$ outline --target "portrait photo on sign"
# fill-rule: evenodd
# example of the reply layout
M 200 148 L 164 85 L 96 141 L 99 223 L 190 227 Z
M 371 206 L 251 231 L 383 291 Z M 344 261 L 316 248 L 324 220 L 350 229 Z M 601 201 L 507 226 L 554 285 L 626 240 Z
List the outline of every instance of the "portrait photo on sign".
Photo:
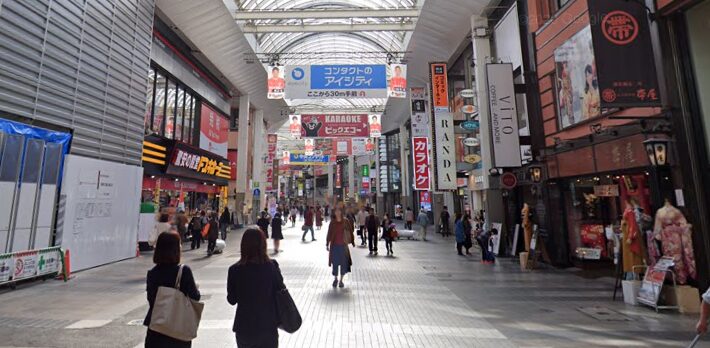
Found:
M 394 98 L 405 98 L 407 94 L 406 92 L 407 90 L 407 66 L 403 64 L 389 64 L 387 73 L 388 77 L 388 96 Z
M 289 130 L 290 134 L 293 139 L 300 139 L 301 137 L 301 116 L 299 115 L 290 115 L 289 118 Z
M 269 66 L 269 77 L 267 83 L 268 88 L 268 92 L 267 99 L 283 99 L 285 94 L 285 80 L 283 76 L 283 71 L 282 67 L 276 66 Z
M 600 98 L 591 32 L 591 28 L 587 26 L 555 50 L 554 56 L 556 75 L 556 93 L 559 123 L 561 128 L 565 128 L 586 120 L 596 117 L 601 114 L 600 103 Z
M 374 138 L 378 138 L 381 137 L 381 128 L 382 130 L 381 121 L 381 115 L 378 115 L 374 114 L 376 115 L 369 115 L 369 119 L 370 137 Z

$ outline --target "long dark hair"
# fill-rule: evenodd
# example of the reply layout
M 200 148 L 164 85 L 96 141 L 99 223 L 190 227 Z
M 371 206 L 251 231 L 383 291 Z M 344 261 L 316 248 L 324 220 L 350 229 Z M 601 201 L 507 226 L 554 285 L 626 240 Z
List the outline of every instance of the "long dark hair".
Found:
M 586 80 L 586 74 L 592 75 L 593 79 L 592 84 L 595 89 L 599 88 L 598 87 L 597 79 L 594 75 L 594 73 L 593 69 L 591 65 L 586 65 L 585 70 L 585 93 L 589 92 L 590 87 L 588 82 Z
M 243 233 L 241 244 L 241 258 L 237 264 L 244 265 L 248 263 L 261 264 L 267 263 L 270 260 L 267 254 L 267 245 L 264 233 L 260 229 L 250 228 Z

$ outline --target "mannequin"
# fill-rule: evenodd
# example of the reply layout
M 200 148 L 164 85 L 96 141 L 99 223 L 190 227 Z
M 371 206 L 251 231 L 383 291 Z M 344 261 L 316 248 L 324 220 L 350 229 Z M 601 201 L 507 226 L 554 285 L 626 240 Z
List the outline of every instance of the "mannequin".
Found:
M 533 231 L 532 230 L 533 228 L 531 218 L 531 213 L 529 205 L 525 202 L 521 211 L 522 224 L 524 235 L 525 251 L 528 252 L 530 251 L 530 248 Z
M 623 272 L 633 272 L 633 266 L 640 265 L 644 265 L 644 260 L 642 246 L 642 237 L 636 217 L 637 211 L 637 205 L 633 197 L 626 200 L 626 206 L 622 216 L 621 228 L 622 232 L 622 236 Z
M 691 225 L 687 223 L 686 219 L 680 210 L 673 206 L 667 198 L 664 204 L 656 213 L 654 227 L 654 237 L 662 243 L 662 255 L 672 257 L 674 261 L 677 280 L 678 284 L 686 284 L 689 277 L 695 280 L 697 276 L 691 233 Z

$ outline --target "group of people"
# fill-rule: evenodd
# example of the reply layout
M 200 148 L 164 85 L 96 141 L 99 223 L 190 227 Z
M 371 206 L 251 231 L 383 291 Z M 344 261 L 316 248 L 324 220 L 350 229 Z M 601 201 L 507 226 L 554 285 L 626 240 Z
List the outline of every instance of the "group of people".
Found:
M 207 250 L 208 257 L 214 253 L 218 238 L 226 241 L 228 229 L 233 224 L 232 215 L 226 206 L 221 215 L 218 216 L 217 212 L 207 212 L 203 210 L 192 216 L 189 220 L 184 211 L 177 211 L 171 223 L 169 214 L 165 213 L 159 214 L 158 221 L 154 226 L 148 241 L 150 246 L 155 246 L 160 235 L 166 232 L 173 232 L 177 234 L 182 242 L 190 241 L 191 245 L 191 250 L 200 249 L 202 243 L 206 241 L 208 243 Z

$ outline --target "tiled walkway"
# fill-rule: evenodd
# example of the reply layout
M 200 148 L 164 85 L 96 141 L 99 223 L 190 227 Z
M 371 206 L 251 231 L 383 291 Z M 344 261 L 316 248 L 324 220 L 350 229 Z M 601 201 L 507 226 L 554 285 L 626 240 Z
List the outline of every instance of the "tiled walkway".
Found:
M 610 302 L 612 279 L 583 279 L 572 271 L 552 270 L 524 273 L 510 260 L 504 260 L 493 266 L 480 264 L 477 257 L 457 257 L 451 243 L 436 236 L 429 242 L 401 241 L 394 244 L 396 257 L 370 256 L 363 247 L 352 250 L 354 266 L 352 274 L 347 276 L 345 289 L 332 290 L 325 246 L 325 230 L 317 231 L 318 242 L 301 243 L 299 228 L 289 228 L 284 231 L 283 253 L 277 256 L 286 281 L 304 318 L 304 325 L 295 335 L 281 334 L 281 347 L 495 347 L 684 347 L 692 338 L 693 317 L 670 313 L 657 314 L 650 309 L 626 306 L 620 301 Z M 144 287 L 145 272 L 151 267 L 150 253 L 140 258 L 81 272 L 69 283 L 54 281 L 30 283 L 12 291 L 0 289 L 0 347 L 141 347 L 145 330 L 140 324 L 146 310 Z M 230 234 L 226 254 L 206 259 L 202 250 L 184 252 L 184 260 L 194 268 L 206 305 L 198 337 L 192 347 L 234 347 L 234 337 L 231 331 L 234 309 L 226 303 L 226 268 L 238 259 L 239 232 Z M 579 310 L 599 306 L 614 312 L 620 321 L 600 321 Z

